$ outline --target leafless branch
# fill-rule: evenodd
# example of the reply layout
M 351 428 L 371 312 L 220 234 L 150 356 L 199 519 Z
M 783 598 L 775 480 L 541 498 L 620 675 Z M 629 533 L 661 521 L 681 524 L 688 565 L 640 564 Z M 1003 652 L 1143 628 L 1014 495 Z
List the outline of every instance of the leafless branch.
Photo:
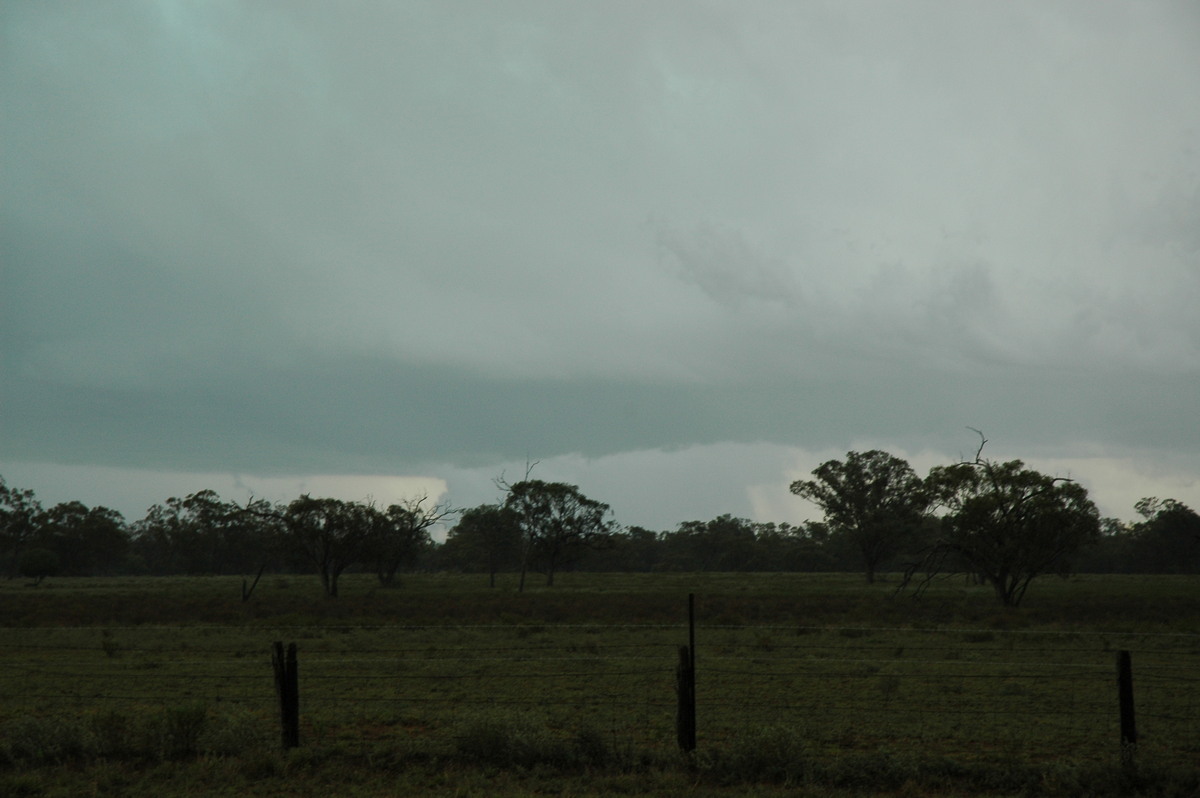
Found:
M 513 485 L 509 483 L 505 477 L 505 472 L 502 470 L 501 476 L 493 479 L 493 484 L 500 490 L 506 493 L 511 492 Z M 527 457 L 526 462 L 524 476 L 522 481 L 528 481 L 534 468 L 541 463 L 537 460 L 531 462 Z
M 977 464 L 982 463 L 981 454 L 984 447 L 988 441 L 981 430 L 968 426 L 966 428 L 975 432 L 979 437 L 981 441 L 976 451 L 973 462 Z

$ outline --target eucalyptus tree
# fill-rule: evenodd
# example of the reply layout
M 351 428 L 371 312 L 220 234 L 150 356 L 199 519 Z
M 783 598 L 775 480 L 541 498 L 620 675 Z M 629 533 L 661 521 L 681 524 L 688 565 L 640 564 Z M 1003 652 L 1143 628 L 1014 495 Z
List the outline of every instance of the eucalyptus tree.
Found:
M 832 534 L 843 537 L 861 559 L 867 582 L 874 583 L 878 567 L 912 544 L 927 515 L 930 499 L 925 483 L 904 459 L 879 450 L 864 452 L 849 451 L 845 460 L 829 460 L 812 471 L 815 479 L 794 481 L 789 488 L 791 492 L 814 503 L 824 511 L 826 522 Z
M 750 520 L 725 514 L 709 521 L 681 521 L 676 530 L 662 536 L 666 562 L 674 570 L 684 570 L 729 572 L 756 570 L 761 561 L 758 533 L 761 527 Z
M 119 512 L 102 506 L 88 507 L 77 500 L 57 504 L 40 514 L 35 539 L 38 546 L 55 552 L 59 556 L 61 572 L 65 574 L 87 576 L 115 573 L 122 570 L 129 545 L 129 534 L 124 519 Z
M 1071 568 L 1071 557 L 1083 547 L 1098 541 L 1101 533 L 1099 514 L 1083 486 L 1067 478 L 1050 476 L 1025 467 L 1022 461 L 995 462 L 981 456 L 986 441 L 981 434 L 981 443 L 973 461 L 935 467 L 926 481 L 942 513 L 939 538 L 927 550 L 923 558 L 907 570 L 905 586 L 919 573 L 923 573 L 922 588 L 935 575 L 949 571 L 967 572 L 978 576 L 992 586 L 998 600 L 1005 606 L 1019 606 L 1031 582 L 1043 574 L 1067 575 Z
M 521 533 L 521 558 L 519 591 L 523 591 L 527 572 L 530 567 L 538 567 L 545 573 L 548 587 L 553 585 L 556 572 L 573 549 L 585 546 L 606 545 L 617 528 L 609 516 L 609 505 L 587 498 L 575 485 L 527 479 L 512 485 L 501 483 L 507 493 L 503 506 L 514 514 Z
M 1163 573 L 1200 573 L 1200 514 L 1175 499 L 1144 498 L 1135 504 L 1135 509 L 1144 520 L 1131 529 L 1132 544 L 1130 554 L 1136 568 L 1142 572 Z
M 42 512 L 42 507 L 32 489 L 19 489 L 8 485 L 0 475 L 0 553 L 6 560 L 4 567 L 10 579 L 16 575 L 23 551 L 38 529 L 38 519 Z
M 367 505 L 330 498 L 314 498 L 306 494 L 294 500 L 278 516 L 282 522 L 284 539 L 289 546 L 317 572 L 326 596 L 332 598 L 338 597 L 338 579 L 347 568 L 363 559 L 368 543 L 375 528 L 373 513 L 379 512 Z
M 454 512 L 447 503 L 430 503 L 427 494 L 391 505 L 384 511 L 369 505 L 366 510 L 372 530 L 363 547 L 364 562 L 371 566 L 383 586 L 393 586 L 398 571 L 412 567 L 432 542 L 429 530 Z
M 496 584 L 496 574 L 502 570 L 518 567 L 521 561 L 522 531 L 515 513 L 512 509 L 493 504 L 486 504 L 464 510 L 455 526 L 449 530 L 446 541 L 441 547 L 440 554 L 446 564 L 472 571 L 486 571 L 489 575 L 489 586 L 494 588 Z
M 61 562 L 57 553 L 52 550 L 43 548 L 26 548 L 20 557 L 19 570 L 22 576 L 33 579 L 32 586 L 36 587 L 42 583 L 45 578 L 59 574 L 61 567 Z
M 264 500 L 252 500 L 244 507 L 234 502 L 222 500 L 214 490 L 204 489 L 182 498 L 172 497 L 149 508 L 145 516 L 133 525 L 133 548 L 147 570 L 154 573 L 220 574 L 261 570 L 276 554 L 280 517 Z

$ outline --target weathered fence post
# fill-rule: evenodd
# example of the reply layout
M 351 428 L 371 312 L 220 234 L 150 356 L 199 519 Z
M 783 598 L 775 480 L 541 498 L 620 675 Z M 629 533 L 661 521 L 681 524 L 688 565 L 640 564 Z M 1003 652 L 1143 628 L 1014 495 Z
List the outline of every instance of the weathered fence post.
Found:
M 274 668 L 277 694 L 279 698 L 282 735 L 282 745 L 286 749 L 299 747 L 299 699 L 296 643 L 290 643 L 285 652 L 283 643 L 278 641 L 273 643 L 273 653 L 272 660 Z
M 680 646 L 676 677 L 676 686 L 678 701 L 676 729 L 678 746 L 685 752 L 690 753 L 696 749 L 695 633 L 694 593 L 688 595 L 688 632 L 689 646 Z
M 1122 768 L 1133 770 L 1136 766 L 1137 733 L 1136 729 L 1130 651 L 1121 650 L 1117 656 L 1117 674 L 1120 721 L 1120 746 Z
M 676 687 L 678 702 L 676 723 L 677 741 L 680 749 L 686 753 L 691 753 L 696 747 L 695 680 L 689 646 L 680 646 L 676 675 Z

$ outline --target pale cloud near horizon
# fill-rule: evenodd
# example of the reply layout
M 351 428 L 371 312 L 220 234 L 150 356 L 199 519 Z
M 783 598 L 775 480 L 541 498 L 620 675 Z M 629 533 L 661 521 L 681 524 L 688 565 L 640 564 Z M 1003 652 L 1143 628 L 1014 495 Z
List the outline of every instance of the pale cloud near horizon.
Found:
M 457 503 L 492 501 L 497 472 L 541 459 L 546 478 L 576 481 L 634 524 L 657 527 L 725 512 L 781 522 L 809 512 L 785 488 L 824 459 L 869 446 L 909 456 L 920 471 L 974 449 L 968 425 L 986 430 L 996 455 L 1069 471 L 1088 484 L 1105 513 L 1128 517 L 1135 490 L 1200 504 L 1200 314 L 1200 94 L 1200 11 L 1190 2 L 838 3 L 208 3 L 180 1 L 10 4 L 0 11 L 0 475 L 52 495 L 112 490 L 91 500 L 130 512 L 161 485 L 155 500 L 241 480 L 285 493 L 312 484 L 349 495 L 442 486 Z

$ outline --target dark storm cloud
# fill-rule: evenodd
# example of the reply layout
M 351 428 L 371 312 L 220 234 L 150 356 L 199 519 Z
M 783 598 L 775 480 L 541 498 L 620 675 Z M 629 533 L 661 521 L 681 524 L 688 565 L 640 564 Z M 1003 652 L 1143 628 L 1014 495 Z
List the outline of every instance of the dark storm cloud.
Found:
M 1012 456 L 1171 459 L 1190 479 L 1200 474 L 1200 442 L 1190 418 L 1200 397 L 1200 238 L 1200 99 L 1200 18 L 1190 4 L 743 3 L 68 3 L 7 3 L 0 11 L 0 311 L 0 466 L 49 463 L 268 474 L 459 474 L 534 457 L 631 463 L 626 485 L 646 485 L 670 458 L 706 463 L 705 446 L 746 460 L 792 446 L 798 459 L 863 443 L 955 454 L 968 424 L 982 428 Z

